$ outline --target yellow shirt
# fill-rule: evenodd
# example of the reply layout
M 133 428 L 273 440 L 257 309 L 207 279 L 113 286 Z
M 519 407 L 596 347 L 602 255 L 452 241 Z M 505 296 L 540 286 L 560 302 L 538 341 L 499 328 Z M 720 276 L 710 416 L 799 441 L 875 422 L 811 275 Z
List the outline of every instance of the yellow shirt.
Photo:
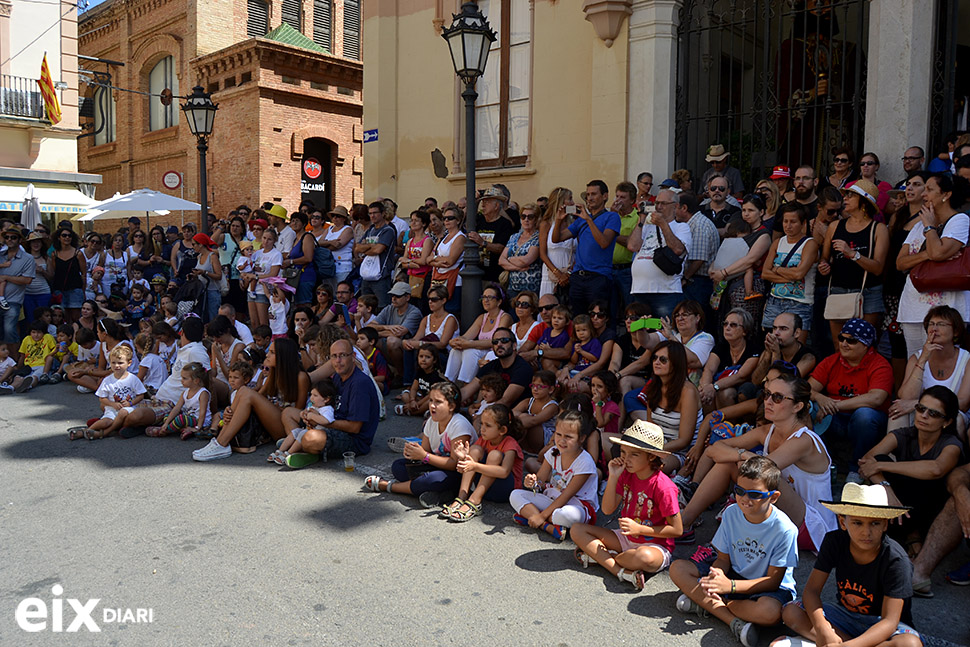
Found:
M 19 351 L 24 357 L 24 361 L 27 366 L 33 367 L 44 366 L 46 356 L 56 348 L 56 340 L 50 335 L 46 333 L 40 341 L 36 341 L 29 335 L 22 340 Z
M 639 219 L 639 215 L 636 210 L 625 216 L 621 216 L 621 227 L 619 235 L 624 236 L 629 236 L 633 231 Z M 617 265 L 628 264 L 632 263 L 633 255 L 624 245 L 616 244 L 614 248 L 612 264 Z

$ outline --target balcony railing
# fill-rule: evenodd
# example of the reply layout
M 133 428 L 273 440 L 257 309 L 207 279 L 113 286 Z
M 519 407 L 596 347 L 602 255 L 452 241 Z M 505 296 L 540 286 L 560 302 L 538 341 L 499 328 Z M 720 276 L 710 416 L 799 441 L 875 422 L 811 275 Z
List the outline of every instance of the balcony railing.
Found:
M 41 119 L 45 118 L 44 104 L 37 80 L 9 75 L 0 75 L 0 115 Z

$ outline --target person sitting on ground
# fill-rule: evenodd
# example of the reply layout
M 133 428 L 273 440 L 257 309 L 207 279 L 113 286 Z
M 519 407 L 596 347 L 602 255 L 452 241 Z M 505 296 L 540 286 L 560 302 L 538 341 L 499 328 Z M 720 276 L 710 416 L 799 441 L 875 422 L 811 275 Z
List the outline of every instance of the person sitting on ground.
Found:
M 536 340 L 534 344 L 535 351 L 528 351 L 528 356 L 535 358 L 534 364 L 543 370 L 558 372 L 563 364 L 571 359 L 575 346 L 574 342 L 575 338 L 574 328 L 570 318 L 570 314 L 566 306 L 554 305 L 549 316 L 550 322 Z M 531 344 L 528 340 L 525 344 Z
M 540 370 L 534 374 L 530 384 L 531 396 L 528 400 L 524 399 L 515 406 L 514 413 L 523 429 L 522 443 L 526 445 L 527 450 L 535 454 L 542 454 L 550 448 L 560 404 L 553 398 L 556 394 L 556 377 L 551 371 Z M 526 460 L 527 469 L 535 473 L 542 466 L 533 455 Z
M 862 647 L 923 647 L 920 635 L 914 628 L 911 609 L 912 585 L 912 569 L 901 546 L 886 534 L 892 520 L 906 514 L 908 508 L 891 505 L 881 485 L 863 486 L 846 482 L 840 501 L 822 501 L 824 505 L 838 515 L 839 528 L 826 534 L 813 569 L 803 592 L 803 598 L 785 606 L 781 615 L 785 624 L 815 644 L 826 645 L 853 644 Z M 834 568 L 838 604 L 822 603 L 822 589 Z M 773 642 L 771 647 L 792 647 L 799 643 L 783 637 Z
M 297 469 L 317 461 L 322 453 L 328 458 L 337 458 L 350 450 L 359 456 L 369 454 L 381 414 L 381 401 L 373 380 L 356 365 L 353 346 L 349 340 L 341 339 L 331 344 L 329 359 L 334 370 L 333 381 L 338 393 L 337 406 L 335 410 L 335 420 L 325 429 L 308 429 L 302 440 L 303 453 L 291 454 L 285 462 L 289 467 Z M 301 409 L 290 407 L 283 415 L 284 420 L 298 417 Z
M 529 333 L 527 340 L 520 346 L 519 353 L 524 359 L 540 369 L 545 368 L 542 363 L 549 360 L 551 368 L 545 370 L 558 370 L 560 364 L 568 359 L 571 353 L 572 346 L 569 338 L 565 339 L 562 345 L 554 349 L 550 346 L 541 348 L 537 347 L 552 324 L 552 318 L 560 304 L 558 298 L 552 294 L 544 294 L 539 298 L 538 306 L 540 321 Z M 564 320 L 567 329 L 571 337 L 573 330 L 570 321 L 571 316 L 567 308 L 559 312 L 564 313 Z M 539 350 L 543 350 L 541 358 Z
M 501 404 L 493 404 L 481 414 L 480 437 L 471 447 L 466 441 L 460 440 L 453 445 L 452 454 L 458 460 L 457 469 L 462 476 L 457 498 L 449 505 L 443 508 L 439 517 L 458 522 L 465 522 L 481 514 L 483 500 L 505 502 L 522 478 L 523 452 L 516 439 L 520 437 L 521 429 L 510 408 Z
M 715 339 L 711 334 L 704 331 L 705 321 L 704 309 L 699 302 L 688 300 L 677 305 L 671 318 L 662 320 L 663 328 L 659 331 L 649 335 L 647 348 L 652 349 L 664 339 L 678 342 L 683 345 L 687 358 L 688 378 L 695 386 L 699 384 L 703 369 L 715 344 Z
M 479 380 L 479 388 L 478 401 L 469 406 L 469 414 L 476 429 L 479 429 L 480 417 L 485 410 L 490 406 L 500 401 L 508 385 L 504 378 L 497 372 L 482 376 Z
M 413 337 L 417 332 L 422 318 L 420 309 L 410 303 L 411 295 L 411 289 L 408 283 L 400 281 L 393 285 L 390 291 L 391 304 L 381 310 L 376 319 L 369 326 L 377 332 L 381 340 L 379 346 L 400 381 L 403 372 L 403 340 Z
M 558 373 L 558 382 L 564 386 L 572 386 L 574 378 L 578 378 L 582 384 L 576 383 L 584 393 L 588 390 L 588 381 L 591 376 L 583 374 L 592 366 L 601 362 L 600 358 L 603 353 L 602 343 L 593 334 L 592 321 L 588 315 L 578 315 L 573 322 L 576 338 L 569 361 Z
M 726 315 L 723 325 L 723 340 L 713 348 L 705 365 L 699 388 L 701 402 L 707 411 L 717 407 L 723 407 L 737 402 L 739 388 L 750 379 L 758 362 L 760 351 L 757 343 L 750 337 L 755 331 L 754 320 L 749 312 L 742 308 L 734 308 Z
M 241 387 L 246 386 L 259 389 L 253 385 L 256 370 L 249 360 L 251 353 L 261 353 L 261 351 L 246 349 L 239 359 L 230 366 L 228 374 L 228 383 L 230 388 L 229 403 L 227 409 L 231 412 L 232 406 Z M 211 438 L 217 436 L 220 430 L 224 425 L 223 412 L 218 412 L 212 415 L 207 437 Z
M 453 382 L 441 382 L 432 387 L 430 395 L 430 416 L 424 426 L 421 442 L 406 442 L 402 458 L 393 462 L 391 469 L 394 479 L 386 480 L 376 475 L 366 477 L 364 487 L 374 492 L 387 492 L 417 496 L 422 505 L 433 507 L 442 492 L 458 489 L 461 479 L 457 471 L 458 457 L 451 454 L 458 442 L 473 444 L 479 436 L 471 424 L 459 411 L 460 391 Z
M 647 347 L 649 343 L 650 331 L 644 328 L 634 332 L 630 330 L 632 325 L 641 319 L 649 317 L 650 313 L 649 307 L 644 303 L 632 302 L 624 310 L 624 320 L 625 332 L 616 339 L 609 365 L 608 370 L 613 372 L 619 382 L 619 389 L 621 393 L 642 388 L 650 376 L 651 360 L 651 352 Z
M 945 386 L 935 385 L 924 390 L 915 406 L 915 426 L 891 431 L 859 461 L 860 475 L 871 482 L 884 485 L 889 492 L 891 503 L 911 507 L 912 511 L 890 529 L 890 536 L 903 544 L 912 556 L 917 555 L 932 521 L 945 505 L 947 476 L 959 464 L 965 462 L 963 445 L 956 435 L 956 420 L 959 410 L 956 395 Z
M 960 542 L 965 539 L 970 539 L 970 465 L 961 465 L 952 471 L 947 481 L 947 486 L 950 496 L 932 524 L 924 542 L 922 549 L 914 562 L 913 585 L 914 594 L 919 597 L 932 598 L 931 577 L 932 572 L 945 557 L 955 550 Z M 946 579 L 953 584 L 964 586 L 970 584 L 970 561 L 960 567 L 946 574 Z
M 694 538 L 694 523 L 703 512 L 720 498 L 732 481 L 736 482 L 739 466 L 745 459 L 755 455 L 754 448 L 763 447 L 763 453 L 782 470 L 783 480 L 775 489 L 779 490 L 778 506 L 798 528 L 799 548 L 817 550 L 825 534 L 836 527 L 834 515 L 818 504 L 818 499 L 831 499 L 831 460 L 820 438 L 805 425 L 810 424 L 809 405 L 811 389 L 804 379 L 783 375 L 766 384 L 764 391 L 764 416 L 770 425 L 762 425 L 739 436 L 719 441 L 709 446 L 694 473 L 693 480 L 699 486 L 688 488 L 687 494 L 693 493 L 682 513 L 686 532 L 679 543 L 691 543 Z
M 453 338 L 449 343 L 450 349 L 445 372 L 446 377 L 463 385 L 470 383 L 479 369 L 479 361 L 488 354 L 495 334 L 498 330 L 508 330 L 511 336 L 512 317 L 503 310 L 504 292 L 499 285 L 494 283 L 485 285 L 481 299 L 485 312 L 477 317 L 470 328 L 463 335 Z
M 533 376 L 533 370 L 529 364 L 517 355 L 516 345 L 514 335 L 508 327 L 500 327 L 495 329 L 491 340 L 492 348 L 498 358 L 487 363 L 478 370 L 477 376 L 462 388 L 462 404 L 469 403 L 474 399 L 480 388 L 480 378 L 492 373 L 498 373 L 509 383 L 499 402 L 514 407 L 523 396 Z
M 277 450 L 268 455 L 267 461 L 279 465 L 285 465 L 287 457 L 292 454 L 303 451 L 301 441 L 308 428 L 322 429 L 332 424 L 335 419 L 335 414 L 333 405 L 336 401 L 337 392 L 332 380 L 327 378 L 314 384 L 310 391 L 307 407 L 299 414 L 302 426 L 287 430 L 287 434 Z
M 737 640 L 746 647 L 756 647 L 758 640 L 758 628 L 776 625 L 781 619 L 783 606 L 793 600 L 796 592 L 793 572 L 798 563 L 797 526 L 775 505 L 782 496 L 783 474 L 777 465 L 767 456 L 751 456 L 737 466 L 737 484 L 732 488 L 739 502 L 724 509 L 721 523 L 712 540 L 713 549 L 687 560 L 677 560 L 670 567 L 670 578 L 683 593 L 677 600 L 677 610 L 686 613 L 694 613 L 702 617 L 712 614 L 729 626 Z
M 664 443 L 663 431 L 651 422 L 637 421 L 614 441 L 620 447 L 620 456 L 608 462 L 608 477 L 602 501 L 602 510 L 610 515 L 622 505 L 618 531 L 582 523 L 574 525 L 569 532 L 577 546 L 573 554 L 585 569 L 592 560 L 601 565 L 620 580 L 630 582 L 639 590 L 643 589 L 647 573 L 658 573 L 671 564 L 674 541 L 683 531 L 678 500 L 678 490 L 662 470 L 665 452 L 661 449 Z
M 377 346 L 379 334 L 375 328 L 367 326 L 361 329 L 356 338 L 356 346 L 365 356 L 371 375 L 380 387 L 382 395 L 387 395 L 389 391 L 390 376 L 387 361 Z
M 697 431 L 702 419 L 698 389 L 687 378 L 687 360 L 684 345 L 666 339 L 653 350 L 653 376 L 641 390 L 626 393 L 623 399 L 625 411 L 631 420 L 645 420 L 656 424 L 662 429 L 665 439 L 664 472 L 669 475 L 681 468 L 686 461 L 687 452 L 696 439 Z
M 810 375 L 816 364 L 816 356 L 812 349 L 799 340 L 801 336 L 803 321 L 799 315 L 788 312 L 783 312 L 774 318 L 771 331 L 766 334 L 763 348 L 758 358 L 758 362 L 750 379 L 749 385 L 759 385 L 763 382 L 768 371 L 773 364 L 780 361 L 790 364 L 794 367 L 798 376 L 803 377 Z M 754 395 L 752 387 L 745 384 L 738 394 L 746 399 L 751 399 Z
M 874 349 L 877 338 L 874 326 L 863 319 L 853 318 L 845 322 L 838 337 L 838 351 L 818 364 L 809 379 L 812 390 L 812 399 L 819 407 L 819 419 L 814 428 L 827 439 L 847 437 L 852 445 L 852 455 L 847 480 L 860 484 L 861 478 L 858 474 L 858 460 L 872 448 L 885 433 L 887 422 L 888 399 L 894 385 L 891 364 Z
M 99 399 L 103 412 L 102 417 L 87 428 L 76 427 L 69 430 L 69 439 L 74 440 L 83 436 L 89 440 L 101 439 L 121 429 L 125 424 L 127 418 L 145 397 L 146 389 L 138 377 L 129 372 L 133 354 L 129 346 L 118 344 L 109 354 L 111 373 L 103 379 L 95 393 Z
M 423 415 L 428 411 L 430 390 L 432 385 L 446 380 L 441 372 L 440 357 L 436 347 L 429 343 L 422 343 L 417 352 L 417 371 L 409 390 L 401 394 L 402 403 L 394 406 L 394 410 L 397 415 Z
M 183 366 L 181 373 L 181 382 L 184 390 L 163 423 L 158 426 L 149 426 L 145 431 L 147 437 L 161 437 L 179 433 L 181 440 L 186 440 L 194 435 L 198 438 L 206 438 L 211 424 L 210 393 L 208 389 L 208 371 L 202 364 L 195 362 Z
M 14 392 L 21 393 L 29 390 L 41 383 L 41 377 L 45 375 L 45 358 L 57 349 L 57 341 L 47 332 L 48 326 L 41 320 L 35 320 L 28 328 L 28 334 L 21 342 L 19 349 L 20 356 L 14 380 Z

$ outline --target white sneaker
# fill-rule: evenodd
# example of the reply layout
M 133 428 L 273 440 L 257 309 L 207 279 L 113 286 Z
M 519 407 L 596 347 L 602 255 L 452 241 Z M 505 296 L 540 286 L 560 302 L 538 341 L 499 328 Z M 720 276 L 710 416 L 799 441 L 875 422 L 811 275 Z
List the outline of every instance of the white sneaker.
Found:
M 746 622 L 739 618 L 734 618 L 731 624 L 731 629 L 738 641 L 745 647 L 757 647 L 758 637 L 758 632 L 756 626 L 750 622 Z
M 85 394 L 89 394 L 94 393 L 94 390 L 88 388 L 82 385 L 77 385 L 77 391 L 80 393 Z
M 214 437 L 206 446 L 193 452 L 192 456 L 195 461 L 209 461 L 227 458 L 232 454 L 231 448 L 227 446 L 221 446 Z

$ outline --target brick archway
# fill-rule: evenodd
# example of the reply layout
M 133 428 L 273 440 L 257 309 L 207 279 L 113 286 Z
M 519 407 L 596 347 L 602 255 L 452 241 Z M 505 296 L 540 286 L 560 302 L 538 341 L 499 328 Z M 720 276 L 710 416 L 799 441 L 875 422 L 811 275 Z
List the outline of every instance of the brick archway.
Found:
M 319 139 L 324 141 L 331 147 L 332 153 L 332 160 L 336 168 L 344 164 L 344 158 L 342 155 L 337 142 L 331 135 L 327 128 L 314 125 L 304 127 L 293 132 L 291 139 L 291 158 L 295 160 L 302 159 L 304 152 L 304 141 L 308 139 Z

